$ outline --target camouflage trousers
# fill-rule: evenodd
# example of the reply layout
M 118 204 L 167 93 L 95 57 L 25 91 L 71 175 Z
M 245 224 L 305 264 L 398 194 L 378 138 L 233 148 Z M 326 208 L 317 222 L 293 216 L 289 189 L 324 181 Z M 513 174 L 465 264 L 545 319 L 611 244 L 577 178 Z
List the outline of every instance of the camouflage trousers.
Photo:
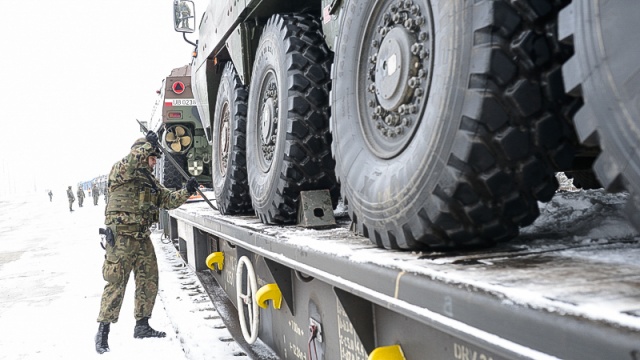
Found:
M 103 277 L 107 284 L 104 289 L 101 301 L 100 312 L 97 321 L 115 323 L 118 319 L 130 273 L 133 271 L 135 283 L 134 316 L 136 320 L 151 316 L 158 290 L 158 272 L 157 261 L 153 245 L 149 236 L 139 238 L 115 233 L 115 246 L 107 245 L 105 260 L 103 266 Z

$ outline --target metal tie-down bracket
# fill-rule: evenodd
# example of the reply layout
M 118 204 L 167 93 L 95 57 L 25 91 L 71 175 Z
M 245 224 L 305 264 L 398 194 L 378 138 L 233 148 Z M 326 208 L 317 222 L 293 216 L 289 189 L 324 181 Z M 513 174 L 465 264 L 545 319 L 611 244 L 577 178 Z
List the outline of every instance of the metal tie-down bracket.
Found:
M 334 226 L 336 225 L 330 194 L 328 190 L 315 190 L 311 191 L 301 191 L 298 212 L 298 225 L 311 228 L 318 228 Z

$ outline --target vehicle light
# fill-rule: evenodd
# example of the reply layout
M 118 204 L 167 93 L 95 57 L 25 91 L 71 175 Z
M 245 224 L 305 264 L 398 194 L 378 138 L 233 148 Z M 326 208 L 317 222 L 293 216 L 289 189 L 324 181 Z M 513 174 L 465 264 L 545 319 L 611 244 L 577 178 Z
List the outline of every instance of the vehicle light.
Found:
M 173 119 L 181 119 L 182 117 L 182 113 L 180 112 L 168 112 L 168 118 Z

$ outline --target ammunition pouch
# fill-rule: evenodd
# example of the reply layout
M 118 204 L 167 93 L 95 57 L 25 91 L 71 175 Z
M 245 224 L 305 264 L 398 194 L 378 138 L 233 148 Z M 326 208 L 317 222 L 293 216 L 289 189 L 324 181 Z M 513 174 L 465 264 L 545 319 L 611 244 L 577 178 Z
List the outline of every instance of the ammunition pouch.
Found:
M 147 214 L 151 216 L 153 222 L 157 222 L 158 214 L 158 205 L 160 201 L 160 195 L 156 189 L 152 187 L 133 183 L 130 183 L 110 192 L 109 195 L 109 200 L 107 204 L 106 213 L 121 212 L 126 212 L 134 214 Z
M 124 278 L 124 268 L 121 259 L 112 253 L 108 253 L 105 257 L 102 270 L 104 280 L 110 283 L 117 284 L 121 284 Z

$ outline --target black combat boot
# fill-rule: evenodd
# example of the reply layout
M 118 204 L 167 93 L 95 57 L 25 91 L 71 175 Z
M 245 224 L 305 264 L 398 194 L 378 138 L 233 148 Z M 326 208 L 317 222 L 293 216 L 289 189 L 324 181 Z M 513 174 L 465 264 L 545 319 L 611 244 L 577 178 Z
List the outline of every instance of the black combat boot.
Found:
M 137 321 L 134 330 L 134 338 L 145 338 L 154 337 L 163 338 L 167 335 L 165 332 L 154 330 L 148 323 L 148 318 L 143 318 Z
M 110 323 L 106 322 L 100 322 L 98 331 L 95 337 L 95 341 L 96 351 L 100 354 L 110 351 L 108 343 L 108 336 L 110 329 Z

